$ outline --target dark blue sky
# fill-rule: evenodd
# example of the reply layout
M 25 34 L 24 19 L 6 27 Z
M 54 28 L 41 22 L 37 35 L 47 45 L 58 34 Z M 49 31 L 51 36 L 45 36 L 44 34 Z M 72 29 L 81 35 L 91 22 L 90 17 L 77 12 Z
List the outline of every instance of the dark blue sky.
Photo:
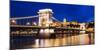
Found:
M 34 2 L 30 2 L 16 1 L 11 1 L 10 8 L 10 16 L 13 17 L 20 17 L 31 16 L 38 15 L 38 13 L 37 13 L 39 9 L 43 9 L 48 8 L 52 9 L 54 13 L 53 16 L 58 19 L 58 20 L 63 21 L 63 18 L 65 18 L 69 21 L 73 21 L 84 22 L 89 22 L 94 21 L 94 6 L 84 5 L 78 5 L 64 4 L 59 4 L 55 3 L 57 4 L 53 3 L 48 3 Z

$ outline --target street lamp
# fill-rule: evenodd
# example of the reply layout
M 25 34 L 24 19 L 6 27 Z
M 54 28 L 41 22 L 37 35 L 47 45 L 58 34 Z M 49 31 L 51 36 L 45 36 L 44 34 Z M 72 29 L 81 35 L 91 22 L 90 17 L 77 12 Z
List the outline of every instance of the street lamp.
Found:
M 16 20 L 11 20 L 11 24 L 14 24 L 12 25 L 16 24 Z
M 36 26 L 38 24 L 35 22 L 31 23 Z
M 30 25 L 30 22 L 27 22 L 26 25 Z

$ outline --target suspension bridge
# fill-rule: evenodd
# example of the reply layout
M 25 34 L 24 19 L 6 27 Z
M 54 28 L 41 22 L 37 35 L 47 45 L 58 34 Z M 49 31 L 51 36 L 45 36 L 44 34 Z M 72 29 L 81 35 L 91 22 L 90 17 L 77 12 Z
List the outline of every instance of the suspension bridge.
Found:
M 12 27 L 40 27 L 38 26 L 27 25 L 25 24 L 23 26 L 23 23 L 27 23 L 27 22 L 32 23 L 35 19 L 34 18 L 40 18 L 38 17 L 40 16 L 37 15 L 33 16 L 21 17 L 10 18 L 11 22 L 14 22 L 17 24 L 13 24 L 9 26 Z M 51 18 L 57 21 L 60 21 L 58 20 L 57 19 L 53 17 Z M 38 24 L 36 22 L 38 21 L 35 21 L 35 24 Z M 20 25 L 18 24 L 17 23 L 20 23 Z M 39 19 L 37 19 L 37 20 L 38 20 Z M 13 21 L 13 20 L 14 20 L 15 21 Z M 20 20 L 20 21 L 19 22 L 19 20 Z M 30 22 L 30 21 L 31 21 L 32 22 Z

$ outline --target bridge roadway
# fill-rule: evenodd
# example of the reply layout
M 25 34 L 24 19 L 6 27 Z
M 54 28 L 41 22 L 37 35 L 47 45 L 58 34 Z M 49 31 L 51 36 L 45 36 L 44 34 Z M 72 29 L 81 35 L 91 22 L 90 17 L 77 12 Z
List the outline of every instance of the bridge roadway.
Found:
M 22 29 L 20 28 L 29 29 L 55 29 L 68 30 L 81 30 L 78 28 L 72 28 L 60 27 L 45 27 L 35 26 L 31 26 L 25 25 L 27 26 L 23 25 L 11 25 L 10 27 L 11 29 L 15 28 L 15 29 L 19 28 Z
M 42 33 L 40 33 L 40 31 L 41 29 L 53 29 L 54 31 L 53 33 L 48 33 L 50 35 L 50 37 L 55 37 L 56 36 L 60 37 L 60 36 L 66 35 L 67 36 L 68 35 L 68 36 L 79 35 L 79 34 L 81 30 L 76 28 L 65 28 L 65 27 L 39 27 L 39 26 L 24 26 L 24 25 L 12 25 L 10 27 L 11 30 L 10 31 L 11 36 L 34 36 L 34 37 L 40 37 L 41 38 L 45 36 L 46 37 L 46 36 L 49 37 L 48 35 L 44 35 L 45 33 L 43 35 L 41 35 Z M 31 31 L 33 31 L 32 33 Z M 35 30 L 36 32 L 34 32 Z M 17 32 L 18 31 L 18 32 Z M 12 32 L 13 32 L 13 33 Z M 30 32 L 31 32 L 31 33 Z M 40 36 L 41 36 L 41 37 Z

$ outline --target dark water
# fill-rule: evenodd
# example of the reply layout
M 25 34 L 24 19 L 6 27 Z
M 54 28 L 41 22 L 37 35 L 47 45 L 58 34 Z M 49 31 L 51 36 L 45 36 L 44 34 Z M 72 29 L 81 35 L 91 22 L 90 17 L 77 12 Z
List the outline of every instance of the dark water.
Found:
M 59 37 L 61 36 L 55 38 L 51 38 L 41 39 L 37 39 L 36 37 L 32 36 L 17 36 L 11 37 L 10 44 L 11 44 L 10 47 L 12 49 L 16 49 L 29 48 L 33 48 L 46 47 L 50 47 L 61 46 L 65 46 L 76 45 L 80 45 L 84 44 L 82 45 L 87 44 L 91 44 L 89 43 L 93 44 L 94 42 L 94 35 L 91 34 L 91 38 L 90 39 L 89 34 L 81 34 L 79 35 L 69 36 L 63 35 L 63 37 Z

